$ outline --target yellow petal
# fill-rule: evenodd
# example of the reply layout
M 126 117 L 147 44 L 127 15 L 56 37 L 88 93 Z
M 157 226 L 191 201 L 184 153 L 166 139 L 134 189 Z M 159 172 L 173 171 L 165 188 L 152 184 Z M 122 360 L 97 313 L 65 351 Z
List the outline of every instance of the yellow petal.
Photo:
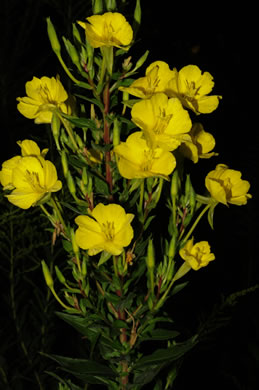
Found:
M 13 187 L 13 169 L 18 166 L 19 162 L 21 158 L 20 156 L 16 156 L 6 161 L 2 164 L 2 169 L 0 172 L 0 182 L 4 189 L 8 189 L 8 187 Z

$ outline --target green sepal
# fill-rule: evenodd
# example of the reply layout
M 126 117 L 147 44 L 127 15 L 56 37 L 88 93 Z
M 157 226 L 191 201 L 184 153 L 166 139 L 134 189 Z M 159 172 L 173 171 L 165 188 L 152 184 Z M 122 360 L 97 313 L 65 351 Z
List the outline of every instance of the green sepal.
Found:
M 98 264 L 98 267 L 103 264 L 107 261 L 109 260 L 112 255 L 113 254 L 108 253 L 110 252 L 102 251 Z

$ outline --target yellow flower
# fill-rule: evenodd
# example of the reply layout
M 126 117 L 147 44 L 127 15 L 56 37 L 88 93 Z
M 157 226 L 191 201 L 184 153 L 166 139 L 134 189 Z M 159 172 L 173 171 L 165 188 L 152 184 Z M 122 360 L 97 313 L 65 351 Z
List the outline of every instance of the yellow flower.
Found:
M 77 244 L 80 248 L 88 250 L 90 256 L 95 255 L 102 251 L 105 251 L 113 255 L 119 255 L 123 252 L 123 248 L 129 245 L 133 237 L 133 230 L 130 224 L 134 217 L 134 214 L 126 214 L 125 210 L 120 205 L 114 204 L 105 205 L 100 202 L 91 212 L 92 217 L 80 215 L 75 220 L 76 224 L 79 226 L 75 233 L 75 236 Z
M 87 18 L 87 22 L 83 22 L 79 21 L 78 24 L 85 29 L 86 38 L 89 43 L 93 48 L 106 47 L 111 47 L 115 46 L 120 48 L 124 46 L 128 46 L 131 42 L 133 38 L 133 31 L 130 25 L 122 14 L 115 12 L 108 12 L 101 15 L 94 15 Z
M 170 96 L 175 96 L 179 98 L 184 106 L 192 110 L 197 114 L 202 113 L 210 113 L 216 109 L 219 103 L 220 96 L 215 95 L 207 96 L 213 88 L 214 84 L 213 78 L 211 74 L 207 72 L 202 73 L 200 69 L 195 65 L 189 65 L 182 68 L 179 72 L 175 69 L 175 75 L 169 82 L 167 88 L 167 94 Z
M 16 156 L 2 163 L 2 169 L 0 172 L 0 182 L 4 188 L 4 190 L 13 189 L 14 187 L 12 183 L 12 177 L 13 169 L 17 166 L 18 166 L 20 159 L 21 161 L 22 156 L 40 156 L 45 157 L 45 156 L 48 151 L 48 149 L 44 149 L 41 151 L 37 144 L 34 141 L 30 140 L 25 140 L 21 141 L 16 142 L 21 148 L 21 156 Z
M 58 109 L 66 114 L 70 114 L 72 110 L 68 101 L 68 95 L 60 81 L 58 77 L 55 79 L 54 77 L 50 78 L 43 76 L 45 77 L 39 78 L 35 77 L 30 81 L 27 82 L 25 86 L 27 96 L 23 97 L 18 97 L 17 99 L 19 102 L 17 106 L 18 111 L 27 118 L 34 119 L 35 124 L 47 123 L 51 123 L 53 112 L 54 110 Z
M 189 134 L 190 134 L 191 138 L 191 142 L 185 142 L 181 144 L 180 149 L 181 153 L 186 157 L 190 159 L 195 163 L 197 163 L 199 158 L 207 159 L 218 154 L 214 152 L 211 152 L 215 145 L 215 140 L 213 136 L 209 133 L 205 131 L 201 123 L 195 123 L 192 128 Z
M 122 142 L 113 149 L 117 157 L 117 162 L 119 171 L 122 176 L 128 179 L 152 177 L 155 176 L 167 176 L 173 171 L 176 165 L 176 161 L 173 154 L 158 147 L 153 149 L 149 148 L 142 132 L 139 131 L 132 134 L 127 138 L 126 142 Z
M 57 178 L 57 174 L 55 166 L 49 161 L 40 156 L 26 156 L 21 158 L 12 170 L 12 175 L 11 182 L 14 189 L 12 191 L 10 195 L 6 195 L 9 201 L 13 204 L 23 209 L 27 209 L 32 206 L 33 206 L 47 194 L 53 192 L 59 191 L 63 185 Z M 1 181 L 2 185 L 5 180 L 6 179 L 1 176 Z
M 203 267 L 207 266 L 209 262 L 214 260 L 215 259 L 215 255 L 210 251 L 210 246 L 207 241 L 202 241 L 198 242 L 195 244 L 193 244 L 194 239 L 193 238 L 189 240 L 188 240 L 185 245 L 182 249 L 180 249 L 179 253 L 182 259 L 194 270 L 198 270 Z
M 231 169 L 229 169 L 227 165 L 222 164 L 218 164 L 215 170 L 209 172 L 205 179 L 205 184 L 212 197 L 218 202 L 222 203 L 227 205 L 228 203 L 238 205 L 243 205 L 247 203 L 247 199 L 251 198 L 253 196 L 248 193 L 250 186 L 249 182 L 241 179 L 242 172 Z
M 120 87 L 119 90 L 127 92 L 130 94 L 143 99 L 149 98 L 156 93 L 161 92 L 166 92 L 166 88 L 168 83 L 170 79 L 172 79 L 174 75 L 174 71 L 170 70 L 168 64 L 162 61 L 156 61 L 151 64 L 146 70 L 146 75 L 136 80 L 132 83 L 130 87 Z
M 188 112 L 183 108 L 178 98 L 169 98 L 163 93 L 157 93 L 150 98 L 151 99 L 142 100 L 134 104 L 131 113 L 133 122 L 143 130 L 149 146 L 153 148 L 159 147 L 169 151 L 175 150 L 183 141 L 190 141 L 191 139 L 187 133 L 191 130 L 192 124 Z

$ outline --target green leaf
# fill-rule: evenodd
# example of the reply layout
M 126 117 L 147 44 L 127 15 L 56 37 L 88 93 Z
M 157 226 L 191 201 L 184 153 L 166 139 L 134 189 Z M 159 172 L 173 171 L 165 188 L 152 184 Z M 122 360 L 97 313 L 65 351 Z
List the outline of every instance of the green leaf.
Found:
M 173 296 L 174 295 L 182 290 L 189 282 L 187 281 L 188 282 L 181 283 L 177 285 L 176 285 L 173 287 L 171 295 Z
M 143 368 L 141 367 L 156 365 L 165 364 L 169 363 L 178 359 L 188 352 L 188 351 L 194 347 L 197 342 L 197 337 L 195 336 L 191 338 L 184 342 L 173 345 L 167 349 L 160 349 L 156 350 L 153 354 L 146 356 L 142 357 L 134 366 L 134 369 Z
M 115 378 L 116 374 L 111 368 L 107 366 L 91 360 L 85 359 L 77 359 L 55 355 L 50 355 L 45 353 L 41 353 L 41 355 L 45 356 L 55 361 L 60 365 L 63 370 L 72 374 L 78 378 L 83 380 L 87 383 L 94 384 L 100 384 L 107 383 L 107 378 Z
M 150 336 L 143 336 L 142 340 L 144 341 L 145 340 L 165 340 L 172 339 L 176 337 L 180 334 L 178 331 L 162 329 L 156 329 L 150 332 Z
M 106 196 L 109 195 L 109 187 L 106 181 L 103 180 L 97 176 L 94 176 L 94 178 L 95 192 L 102 195 Z
M 56 315 L 70 325 L 80 333 L 87 337 L 91 342 L 95 342 L 101 332 L 100 327 L 95 325 L 96 326 L 89 326 L 89 319 L 85 318 L 86 317 L 81 317 L 60 312 L 56 312 Z
M 133 383 L 137 385 L 141 385 L 141 387 L 150 382 L 157 376 L 159 372 L 163 367 L 165 365 L 161 364 L 159 365 L 151 365 L 148 370 L 145 366 L 141 370 L 137 370 L 137 372 L 135 372 Z
M 62 117 L 63 116 L 70 122 L 76 126 L 82 128 L 86 128 L 84 127 L 91 128 L 92 130 L 96 130 L 96 126 L 95 121 L 87 118 L 81 118 L 67 115 L 62 113 Z
M 91 98 L 89 98 L 83 95 L 77 94 L 75 94 L 75 96 L 87 101 L 94 104 L 95 105 L 97 105 L 101 110 L 102 112 L 104 108 L 104 107 L 101 101 L 97 99 Z
M 59 381 L 59 383 L 60 383 L 67 386 L 70 390 L 82 390 L 81 387 L 79 387 L 73 384 L 70 380 L 66 380 L 62 378 L 56 374 L 52 372 L 48 371 L 45 371 L 47 374 L 53 377 Z

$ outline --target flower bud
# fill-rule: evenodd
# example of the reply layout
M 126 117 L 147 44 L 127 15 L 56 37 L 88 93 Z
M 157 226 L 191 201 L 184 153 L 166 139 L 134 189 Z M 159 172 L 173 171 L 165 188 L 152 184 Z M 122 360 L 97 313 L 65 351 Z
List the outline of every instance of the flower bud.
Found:
M 63 171 L 64 177 L 67 178 L 68 172 L 68 164 L 65 150 L 62 150 L 61 153 L 61 160 Z
M 168 257 L 170 258 L 174 258 L 174 257 L 176 253 L 177 240 L 177 236 L 178 235 L 174 234 L 171 239 L 169 246 L 168 253 Z
M 137 62 L 135 66 L 134 71 L 135 71 L 141 67 L 144 63 L 146 60 L 149 53 L 149 50 L 147 50 L 140 58 Z
M 136 4 L 134 12 L 134 22 L 133 29 L 135 33 L 135 35 L 141 23 L 141 7 L 140 0 L 136 0 Z
M 77 69 L 80 71 L 81 71 L 80 58 L 77 51 L 75 47 L 69 40 L 64 37 L 63 36 L 63 40 L 67 51 L 74 65 L 76 65 Z
M 103 13 L 103 0 L 92 0 L 92 8 L 93 14 L 99 14 Z
M 57 277 L 60 282 L 60 283 L 65 284 L 66 282 L 66 280 L 64 276 L 60 270 L 59 270 L 58 266 L 55 266 L 55 270 L 56 274 Z
M 56 33 L 55 29 L 49 17 L 46 19 L 47 23 L 47 31 L 48 35 L 52 48 L 56 55 L 59 55 L 61 51 L 61 47 L 58 39 Z
M 185 187 L 185 205 L 189 204 L 189 205 L 191 209 L 191 214 L 192 214 L 195 208 L 196 202 L 196 197 L 191 181 L 189 173 L 186 178 Z
M 71 174 L 69 170 L 67 173 L 67 182 L 68 188 L 71 194 L 74 195 L 76 194 L 76 189 L 74 179 L 73 179 Z
M 58 150 L 60 151 L 59 139 L 60 129 L 60 120 L 56 112 L 54 110 L 53 113 L 51 121 L 51 128 L 56 145 Z
M 72 25 L 72 30 L 74 39 L 79 43 L 82 44 L 81 37 L 79 31 L 74 23 Z
M 85 186 L 87 186 L 88 182 L 88 178 L 87 171 L 86 167 L 83 167 L 82 172 L 82 181 Z
M 114 119 L 113 130 L 113 146 L 115 147 L 120 144 L 120 129 L 119 122 L 117 118 Z
M 155 264 L 155 257 L 154 250 L 153 241 L 154 240 L 150 239 L 148 245 L 146 261 L 147 267 L 148 269 L 152 269 L 153 271 Z
M 83 258 L 81 271 L 83 278 L 84 276 L 84 279 L 87 274 L 87 260 L 85 256 Z
M 176 169 L 173 173 L 171 181 L 171 195 L 172 199 L 176 199 L 178 197 L 179 183 L 179 179 L 178 172 Z
M 116 0 L 105 0 L 106 6 L 107 11 L 111 11 L 111 12 L 115 11 L 117 6 L 116 4 Z
M 75 235 L 73 228 L 70 229 L 70 234 L 72 245 L 73 250 L 76 256 L 77 254 L 78 256 L 79 251 L 79 248 L 76 242 Z
M 47 285 L 50 289 L 52 289 L 54 285 L 54 282 L 48 267 L 44 260 L 41 261 L 43 274 Z

